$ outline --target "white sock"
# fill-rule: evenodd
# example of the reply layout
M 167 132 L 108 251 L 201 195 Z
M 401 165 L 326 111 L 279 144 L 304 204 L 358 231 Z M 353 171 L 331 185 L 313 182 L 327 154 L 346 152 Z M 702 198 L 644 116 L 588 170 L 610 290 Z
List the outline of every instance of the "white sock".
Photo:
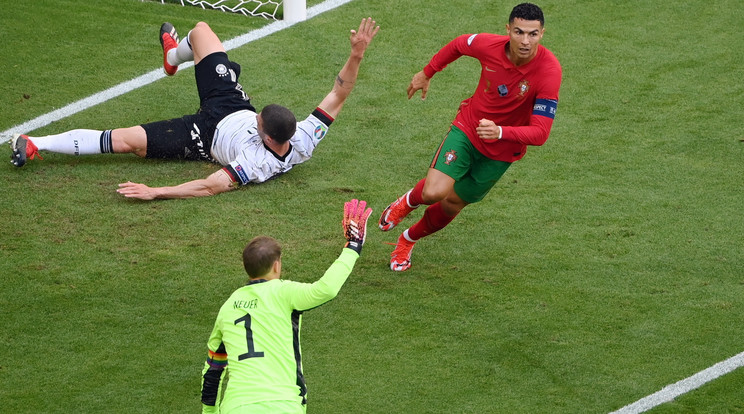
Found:
M 409 229 L 406 229 L 402 234 L 405 239 L 410 242 L 415 242 L 418 240 L 412 240 L 410 236 L 409 235 Z
M 71 155 L 82 155 L 99 154 L 107 152 L 113 152 L 111 145 L 111 131 L 90 130 L 84 129 L 77 129 L 58 134 L 39 137 L 30 137 L 31 141 L 41 150 Z
M 186 37 L 181 40 L 176 48 L 169 50 L 167 54 L 167 60 L 170 65 L 177 66 L 188 61 L 192 61 L 194 57 L 189 38 L 191 31 Z

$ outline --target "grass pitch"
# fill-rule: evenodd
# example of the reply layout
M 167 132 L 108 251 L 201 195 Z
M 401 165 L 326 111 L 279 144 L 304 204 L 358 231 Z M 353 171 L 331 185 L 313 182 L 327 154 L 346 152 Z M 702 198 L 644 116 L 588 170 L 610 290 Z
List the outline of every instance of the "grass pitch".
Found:
M 411 271 L 399 275 L 386 269 L 391 242 L 422 213 L 418 211 L 391 233 L 380 233 L 372 222 L 363 256 L 337 300 L 306 314 L 302 341 L 311 413 L 371 413 L 610 412 L 741 352 L 744 331 L 744 264 L 741 178 L 744 174 L 741 108 L 744 104 L 744 52 L 735 44 L 743 19 L 738 1 L 668 3 L 597 1 L 541 1 L 546 17 L 545 45 L 555 53 L 565 69 L 560 104 L 550 140 L 512 167 L 484 202 L 468 207 L 448 228 L 416 245 Z M 0 167 L 0 212 L 5 224 L 0 234 L 0 350 L 0 401 L 8 412 L 179 412 L 199 410 L 199 382 L 207 338 L 220 305 L 245 279 L 239 254 L 250 237 L 267 233 L 283 242 L 285 277 L 303 281 L 317 280 L 341 249 L 340 219 L 343 202 L 352 197 L 367 199 L 377 214 L 422 176 L 460 101 L 472 92 L 480 69 L 472 59 L 462 58 L 434 78 L 427 101 L 405 99 L 409 80 L 441 46 L 460 33 L 503 32 L 511 2 L 358 0 L 229 53 L 244 68 L 241 82 L 259 108 L 275 101 L 302 115 L 310 112 L 328 91 L 348 52 L 347 33 L 362 17 L 373 16 L 383 27 L 365 57 L 356 88 L 313 159 L 274 181 L 211 198 L 149 202 L 129 201 L 115 194 L 116 184 L 129 180 L 164 186 L 207 176 L 218 167 L 204 163 L 146 161 L 128 155 L 80 157 L 51 154 L 20 169 Z M 156 33 L 163 19 L 182 30 L 205 19 L 224 40 L 267 24 L 265 20 L 177 6 L 130 0 L 98 2 L 36 0 L 5 5 L 2 11 L 1 131 L 159 67 L 162 58 Z M 32 132 L 40 135 L 76 128 L 106 129 L 179 116 L 197 109 L 192 69 L 180 73 Z M 742 412 L 742 373 L 739 369 L 652 412 Z

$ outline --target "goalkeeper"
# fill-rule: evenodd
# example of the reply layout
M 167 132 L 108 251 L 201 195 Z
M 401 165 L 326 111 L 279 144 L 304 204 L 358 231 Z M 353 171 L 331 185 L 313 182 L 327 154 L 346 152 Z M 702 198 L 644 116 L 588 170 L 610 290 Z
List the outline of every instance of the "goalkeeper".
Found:
M 303 312 L 321 305 L 335 297 L 352 270 L 364 244 L 367 220 L 373 210 L 366 207 L 366 202 L 355 199 L 345 203 L 342 225 L 347 242 L 340 255 L 320 279 L 313 283 L 303 283 L 280 279 L 282 267 L 280 246 L 273 238 L 261 236 L 253 239 L 243 251 L 243 264 L 250 279 L 247 285 L 236 290 L 221 307 L 208 342 L 208 354 L 203 373 L 201 396 L 203 413 L 306 413 L 307 391 L 302 368 L 300 341 L 301 319 Z
M 18 168 L 35 158 L 40 150 L 75 155 L 110 153 L 132 153 L 145 158 L 206 160 L 224 167 L 205 178 L 174 186 L 152 187 L 143 184 L 128 182 L 119 185 L 117 192 L 126 197 L 148 200 L 208 196 L 228 191 L 249 183 L 260 183 L 289 171 L 293 166 L 308 160 L 338 114 L 354 86 L 364 53 L 379 29 L 371 18 L 361 20 L 358 30 L 350 30 L 351 53 L 336 78 L 331 91 L 307 118 L 299 122 L 289 109 L 272 103 L 257 112 L 238 80 L 241 70 L 240 65 L 229 60 L 222 42 L 206 23 L 200 22 L 179 42 L 175 27 L 165 22 L 160 29 L 160 40 L 164 54 L 164 69 L 168 75 L 175 75 L 179 64 L 193 60 L 195 64 L 195 76 L 201 106 L 196 114 L 169 120 L 110 130 L 77 129 L 54 135 L 35 137 L 17 134 L 13 137 L 11 161 Z

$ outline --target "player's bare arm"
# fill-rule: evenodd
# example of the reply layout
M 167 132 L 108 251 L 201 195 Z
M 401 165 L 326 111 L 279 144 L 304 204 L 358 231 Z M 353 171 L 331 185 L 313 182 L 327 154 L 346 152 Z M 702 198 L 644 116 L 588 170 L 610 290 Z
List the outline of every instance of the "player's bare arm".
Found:
M 345 101 L 351 92 L 355 84 L 357 78 L 360 65 L 365 52 L 372 40 L 380 28 L 372 18 L 366 18 L 361 21 L 358 30 L 351 30 L 350 40 L 351 46 L 351 52 L 349 57 L 345 64 L 337 76 L 331 91 L 318 106 L 333 118 L 337 117 Z
M 421 98 L 423 101 L 426 97 L 430 84 L 431 78 L 427 77 L 423 70 L 414 75 L 407 89 L 408 99 L 411 99 L 418 90 L 421 90 Z
M 134 198 L 143 200 L 166 199 L 186 198 L 210 196 L 229 191 L 237 188 L 235 184 L 227 173 L 221 169 L 205 179 L 194 180 L 176 186 L 156 187 L 150 187 L 144 184 L 129 182 L 119 184 L 118 193 L 128 198 Z

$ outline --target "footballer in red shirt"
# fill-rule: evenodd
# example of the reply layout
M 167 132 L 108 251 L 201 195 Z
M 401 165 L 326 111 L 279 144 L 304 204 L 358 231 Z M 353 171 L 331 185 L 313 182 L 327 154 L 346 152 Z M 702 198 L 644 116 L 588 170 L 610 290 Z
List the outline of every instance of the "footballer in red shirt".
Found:
M 557 57 L 540 43 L 544 33 L 544 18 L 542 10 L 535 4 L 523 3 L 513 8 L 506 26 L 507 36 L 486 33 L 461 35 L 440 49 L 425 67 L 413 77 L 407 91 L 409 100 L 420 89 L 422 99 L 426 98 L 432 76 L 463 55 L 478 59 L 481 65 L 481 76 L 476 89 L 472 96 L 462 101 L 448 133 L 435 153 L 426 177 L 385 209 L 379 221 L 379 228 L 384 231 L 389 231 L 420 205 L 428 205 L 422 218 L 399 236 L 396 246 L 391 255 L 390 266 L 393 271 L 404 271 L 411 267 L 411 253 L 416 241 L 447 226 L 466 205 L 482 200 L 513 162 L 522 158 L 530 145 L 543 145 L 548 139 L 556 112 L 562 73 Z

